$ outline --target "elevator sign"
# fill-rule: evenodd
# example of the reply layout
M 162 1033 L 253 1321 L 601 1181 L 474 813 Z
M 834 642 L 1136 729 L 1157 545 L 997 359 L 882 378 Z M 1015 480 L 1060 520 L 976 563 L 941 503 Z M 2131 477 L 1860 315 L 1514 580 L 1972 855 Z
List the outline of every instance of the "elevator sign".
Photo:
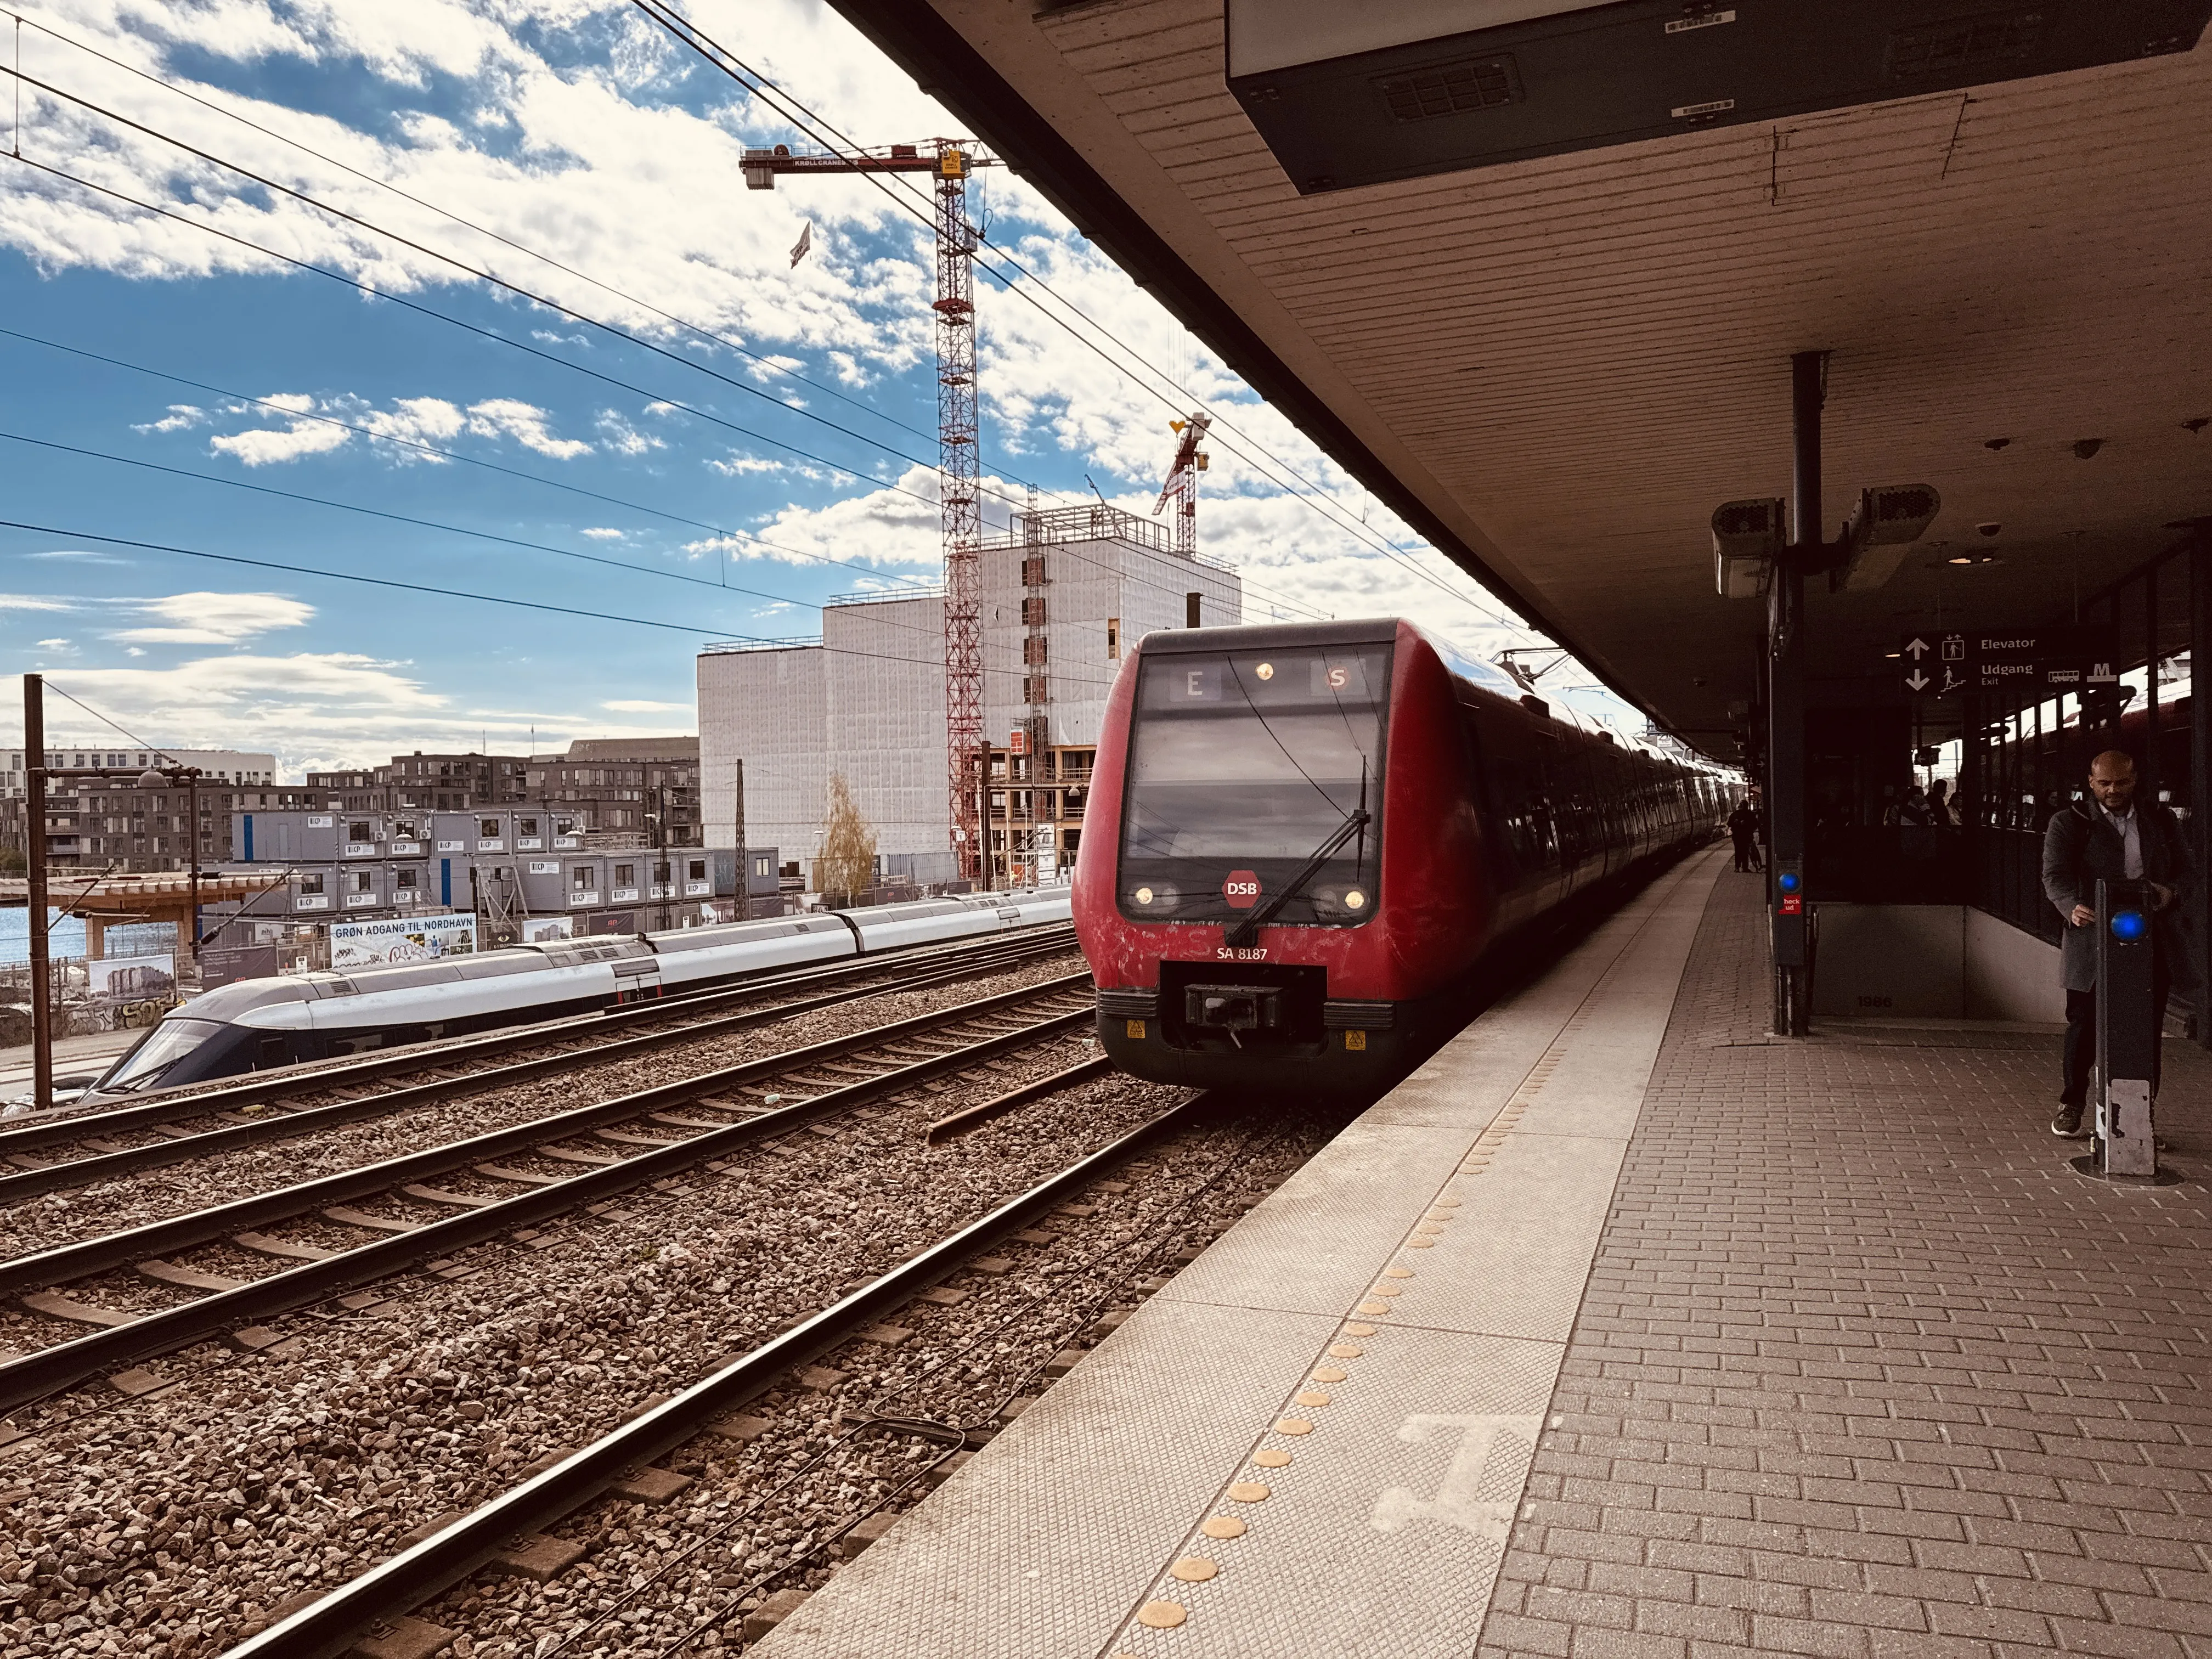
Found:
M 1261 896 L 1261 883 L 1255 872 L 1249 870 L 1237 870 L 1230 872 L 1224 879 L 1222 890 L 1224 900 L 1231 908 L 1240 910 L 1250 910 Z
M 1892 659 L 1905 690 L 1916 696 L 1941 696 L 1965 690 L 2012 691 L 2040 697 L 2118 684 L 2118 676 L 2110 629 L 2095 627 L 2068 626 L 2028 629 L 1927 629 L 1905 634 Z

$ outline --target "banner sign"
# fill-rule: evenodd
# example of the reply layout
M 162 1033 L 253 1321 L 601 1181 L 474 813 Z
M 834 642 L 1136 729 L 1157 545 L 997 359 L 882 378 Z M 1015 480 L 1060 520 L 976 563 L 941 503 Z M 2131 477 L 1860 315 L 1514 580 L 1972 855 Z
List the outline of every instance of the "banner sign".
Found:
M 331 969 L 340 970 L 404 964 L 476 952 L 477 918 L 472 914 L 335 921 L 330 927 Z

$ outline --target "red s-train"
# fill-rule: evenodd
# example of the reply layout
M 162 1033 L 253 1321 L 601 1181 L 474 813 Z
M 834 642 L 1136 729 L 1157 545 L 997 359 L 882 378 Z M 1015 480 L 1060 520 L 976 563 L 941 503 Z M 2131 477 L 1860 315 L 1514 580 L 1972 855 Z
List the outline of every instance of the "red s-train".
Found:
M 1304 1090 L 1358 1091 L 1387 1085 L 1442 1030 L 1455 1025 L 1470 972 L 1496 942 L 1636 859 L 1712 836 L 1729 806 L 1726 775 L 1617 744 L 1595 726 L 1552 710 L 1498 670 L 1462 657 L 1407 620 L 1157 631 L 1122 665 L 1105 715 L 1074 883 L 1073 916 L 1097 987 L 1099 1040 L 1118 1066 L 1147 1079 L 1202 1086 L 1285 1085 Z

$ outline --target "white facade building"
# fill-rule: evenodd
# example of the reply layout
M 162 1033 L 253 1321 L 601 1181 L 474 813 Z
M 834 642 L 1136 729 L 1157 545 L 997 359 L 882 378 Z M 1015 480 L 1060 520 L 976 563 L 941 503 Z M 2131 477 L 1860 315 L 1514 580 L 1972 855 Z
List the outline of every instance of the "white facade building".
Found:
M 710 647 L 697 660 L 705 842 L 719 848 L 735 842 L 738 763 L 744 762 L 745 838 L 803 863 L 821 848 L 830 774 L 842 772 L 884 855 L 921 858 L 917 874 L 950 859 L 951 815 L 947 799 L 941 594 L 908 590 L 836 602 L 824 608 L 823 640 L 786 647 Z M 1037 709 L 1054 748 L 1096 744 L 1114 678 L 1134 641 L 1155 629 L 1186 627 L 1194 610 L 1201 626 L 1242 621 L 1242 582 L 1230 568 L 1175 554 L 1161 526 L 1103 504 L 1018 516 L 1011 534 L 981 548 L 984 734 L 1000 750 Z
M 173 766 L 198 767 L 205 775 L 202 782 L 221 782 L 236 785 L 273 787 L 276 782 L 276 764 L 274 754 L 222 750 L 121 749 L 79 745 L 47 750 L 47 764 L 53 768 L 123 769 Z M 21 747 L 0 752 L 7 770 L 0 774 L 0 795 L 20 799 L 27 790 L 25 752 Z

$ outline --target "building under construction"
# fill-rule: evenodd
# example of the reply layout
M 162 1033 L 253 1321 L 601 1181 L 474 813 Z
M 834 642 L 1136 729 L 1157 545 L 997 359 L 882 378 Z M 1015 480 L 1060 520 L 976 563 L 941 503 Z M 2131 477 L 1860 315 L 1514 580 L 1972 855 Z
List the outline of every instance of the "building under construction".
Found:
M 830 775 L 841 772 L 876 837 L 884 872 L 927 883 L 957 875 L 946 774 L 944 596 L 939 590 L 910 587 L 842 599 L 824 607 L 822 639 L 784 646 L 710 645 L 697 659 L 702 812 L 708 844 L 732 845 L 743 839 L 802 857 L 822 844 Z M 1073 861 L 1108 696 L 1122 654 L 1148 631 L 1242 621 L 1242 585 L 1233 569 L 1200 557 L 1172 528 L 1103 503 L 1017 514 L 1010 532 L 979 547 L 986 775 L 979 747 L 975 788 L 989 798 L 984 832 L 997 884 L 1049 875 Z

